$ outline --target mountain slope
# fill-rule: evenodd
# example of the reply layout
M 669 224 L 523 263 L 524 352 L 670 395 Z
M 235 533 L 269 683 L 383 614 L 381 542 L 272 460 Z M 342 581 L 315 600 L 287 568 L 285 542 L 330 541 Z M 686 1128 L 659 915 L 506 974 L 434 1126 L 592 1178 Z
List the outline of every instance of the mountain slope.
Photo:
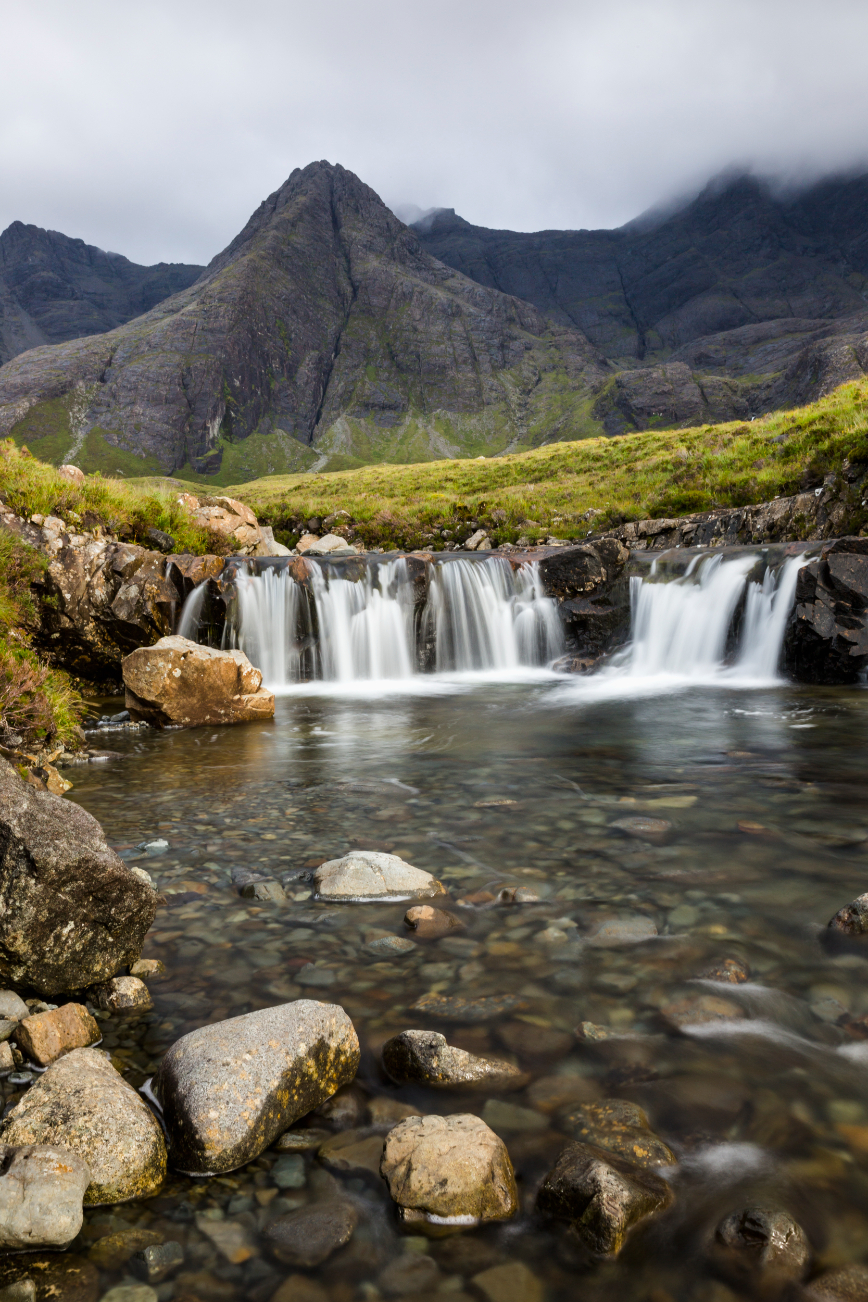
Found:
M 11 432 L 48 460 L 74 454 L 82 464 L 133 473 L 154 469 L 240 477 L 311 464 L 354 464 L 366 460 L 415 460 L 532 445 L 562 432 L 607 377 L 607 366 L 581 333 L 545 322 L 533 306 L 474 283 L 431 257 L 367 186 L 343 168 L 320 162 L 297 171 L 253 215 L 245 228 L 192 285 L 137 319 L 103 335 L 24 353 L 0 369 L 0 433 Z
M 45 343 L 54 343 L 107 331 L 142 313 L 197 279 L 204 268 L 191 265 L 161 263 L 148 268 L 56 232 L 14 221 L 0 236 L 0 365 L 29 348 Z

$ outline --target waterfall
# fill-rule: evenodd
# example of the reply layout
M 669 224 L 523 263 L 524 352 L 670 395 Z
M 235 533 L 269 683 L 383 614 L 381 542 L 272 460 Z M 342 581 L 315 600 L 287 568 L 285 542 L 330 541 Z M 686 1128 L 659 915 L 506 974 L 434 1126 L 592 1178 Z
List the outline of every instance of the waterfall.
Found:
M 262 670 L 264 683 L 277 690 L 311 678 L 346 684 L 363 680 L 404 680 L 428 668 L 438 672 L 505 671 L 549 665 L 565 648 L 556 603 L 545 595 L 536 563 L 524 563 L 514 567 L 503 557 L 426 561 L 427 595 L 417 566 L 415 579 L 407 560 L 402 557 L 368 565 L 362 578 L 343 577 L 338 566 L 311 564 L 307 581 L 298 581 L 287 567 L 241 565 L 236 572 L 234 609 L 230 609 L 224 634 L 225 644 L 239 647 Z M 187 599 L 179 626 L 195 637 L 202 600 L 198 589 Z
M 177 635 L 197 642 L 199 632 L 202 609 L 207 589 L 207 581 L 196 586 L 185 600 L 176 630 Z
M 651 582 L 635 576 L 631 578 L 632 642 L 612 663 L 616 674 L 646 679 L 662 675 L 700 679 L 712 676 L 725 667 L 727 644 L 740 600 L 745 599 L 738 644 L 730 657 L 729 668 L 741 678 L 769 681 L 777 676 L 784 634 L 799 570 L 809 558 L 803 555 L 787 559 L 778 570 L 767 566 L 761 583 L 747 580 L 758 561 L 757 552 L 731 557 L 720 555 L 694 558 L 684 575 L 666 582 Z

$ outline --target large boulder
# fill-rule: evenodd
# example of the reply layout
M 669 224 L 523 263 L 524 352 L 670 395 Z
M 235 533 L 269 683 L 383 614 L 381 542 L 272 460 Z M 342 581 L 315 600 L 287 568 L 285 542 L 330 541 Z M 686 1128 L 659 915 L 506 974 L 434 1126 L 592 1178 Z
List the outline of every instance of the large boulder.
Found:
M 314 879 L 317 892 L 322 898 L 348 901 L 395 900 L 427 897 L 445 893 L 445 887 L 429 873 L 411 866 L 398 856 L 382 852 L 355 850 L 339 859 L 324 862 L 315 870 Z
M 313 1110 L 354 1078 L 361 1055 L 353 1023 L 341 1007 L 308 1000 L 300 1000 L 196 1029 L 176 1042 L 164 1057 L 151 1085 L 162 1110 L 170 1138 L 173 1166 L 189 1174 L 205 1174 L 234 1170 L 255 1158 L 298 1118 Z
M 538 1195 L 538 1204 L 541 1210 L 572 1221 L 579 1237 L 592 1252 L 602 1256 L 616 1255 L 622 1248 L 629 1231 L 635 1224 L 669 1205 L 673 1198 L 671 1187 L 661 1177 L 610 1152 L 582 1143 L 574 1143 L 567 1148 L 545 1180 Z
M 539 561 L 539 573 L 545 592 L 559 602 L 559 614 L 572 651 L 582 656 L 597 656 L 625 642 L 629 638 L 630 622 L 629 582 L 626 573 L 629 551 L 616 538 L 604 538 L 597 541 L 544 554 Z
M 11 1146 L 56 1144 L 76 1154 L 90 1169 L 90 1181 L 83 1201 L 88 1205 L 115 1203 L 154 1195 L 164 1182 L 167 1162 L 162 1128 L 142 1098 L 113 1067 L 106 1053 L 93 1049 L 76 1049 L 54 1063 L 32 1086 L 0 1125 L 0 1142 Z
M 425 1030 L 407 1030 L 387 1041 L 382 1052 L 384 1069 L 397 1084 L 416 1083 L 435 1088 L 454 1088 L 506 1082 L 511 1078 L 522 1078 L 519 1069 L 507 1062 L 486 1058 L 449 1045 L 442 1034 Z
M 177 499 L 179 504 L 189 511 L 195 522 L 224 538 L 236 540 L 238 554 L 254 553 L 263 540 L 261 530 L 255 515 L 248 507 L 239 501 L 225 496 L 218 496 L 201 501 L 190 493 L 184 493 Z
M 519 1207 L 514 1172 L 504 1143 L 481 1119 L 468 1113 L 450 1116 L 410 1117 L 393 1128 L 386 1138 L 380 1171 L 405 1223 L 415 1225 L 472 1225 L 511 1218 Z
M 183 637 L 163 637 L 154 646 L 138 648 L 123 661 L 123 676 L 126 689 L 126 705 L 132 716 L 161 725 L 199 726 L 264 720 L 274 716 L 274 694 L 261 687 L 262 675 L 240 650 L 223 651 L 203 646 Z
M 35 989 L 44 996 L 82 988 L 114 976 L 119 968 L 136 961 L 155 915 L 158 898 L 153 889 L 129 869 L 107 845 L 99 822 L 73 802 L 26 784 L 5 760 L 0 759 L 0 981 Z
M 784 659 L 787 670 L 800 681 L 829 684 L 854 683 L 868 664 L 868 538 L 838 538 L 824 547 L 819 557 L 802 567 L 798 575 L 794 605 L 785 634 Z
M 0 1250 L 26 1251 L 41 1247 L 65 1248 L 79 1232 L 83 1221 L 83 1198 L 91 1178 L 87 1164 L 75 1153 L 56 1145 L 29 1145 L 13 1148 L 0 1144 Z

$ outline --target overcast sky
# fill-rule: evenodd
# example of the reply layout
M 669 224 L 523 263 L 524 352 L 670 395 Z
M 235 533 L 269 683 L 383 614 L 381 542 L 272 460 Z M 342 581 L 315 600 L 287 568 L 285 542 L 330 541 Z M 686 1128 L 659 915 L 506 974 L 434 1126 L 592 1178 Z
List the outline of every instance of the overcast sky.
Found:
M 293 168 L 322 157 L 352 169 L 391 205 L 449 206 L 477 224 L 527 230 L 617 225 L 733 164 L 801 176 L 868 163 L 868 0 L 445 0 L 423 5 L 407 0 L 70 0 L 0 0 L 4 53 L 0 95 L 0 230 L 16 219 L 50 227 L 144 262 L 163 260 L 206 262 L 234 236 L 263 197 L 278 187 Z

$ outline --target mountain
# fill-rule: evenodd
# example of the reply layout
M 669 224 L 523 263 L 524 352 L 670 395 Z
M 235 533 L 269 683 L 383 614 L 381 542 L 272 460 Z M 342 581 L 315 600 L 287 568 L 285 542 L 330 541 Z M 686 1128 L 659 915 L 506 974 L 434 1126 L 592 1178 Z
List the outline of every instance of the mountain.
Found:
M 694 201 L 667 215 L 633 222 L 618 230 L 514 232 L 472 226 L 447 208 L 428 216 L 415 226 L 423 248 L 478 282 L 527 299 L 552 321 L 579 329 L 622 372 L 595 407 L 608 433 L 651 425 L 662 408 L 665 420 L 738 418 L 812 399 L 866 370 L 868 315 L 868 176 L 829 179 L 795 195 L 776 194 L 768 184 L 751 176 L 732 176 L 713 181 Z
M 0 368 L 0 433 L 10 432 L 44 458 L 74 457 L 85 467 L 136 474 L 185 472 L 241 478 L 305 466 L 491 453 L 567 434 L 577 394 L 588 399 L 606 373 L 606 365 L 580 332 L 547 322 L 532 305 L 475 283 L 433 258 L 369 187 L 340 166 L 321 162 L 293 172 L 285 184 L 260 205 L 238 237 L 214 259 L 194 284 L 134 320 L 106 333 L 24 353 Z
M 156 303 L 191 284 L 201 274 L 203 267 L 162 263 L 148 267 L 138 265 L 117 254 L 109 253 L 59 233 L 16 221 L 0 234 L 0 365 L 33 346 L 105 332 L 151 309 Z

